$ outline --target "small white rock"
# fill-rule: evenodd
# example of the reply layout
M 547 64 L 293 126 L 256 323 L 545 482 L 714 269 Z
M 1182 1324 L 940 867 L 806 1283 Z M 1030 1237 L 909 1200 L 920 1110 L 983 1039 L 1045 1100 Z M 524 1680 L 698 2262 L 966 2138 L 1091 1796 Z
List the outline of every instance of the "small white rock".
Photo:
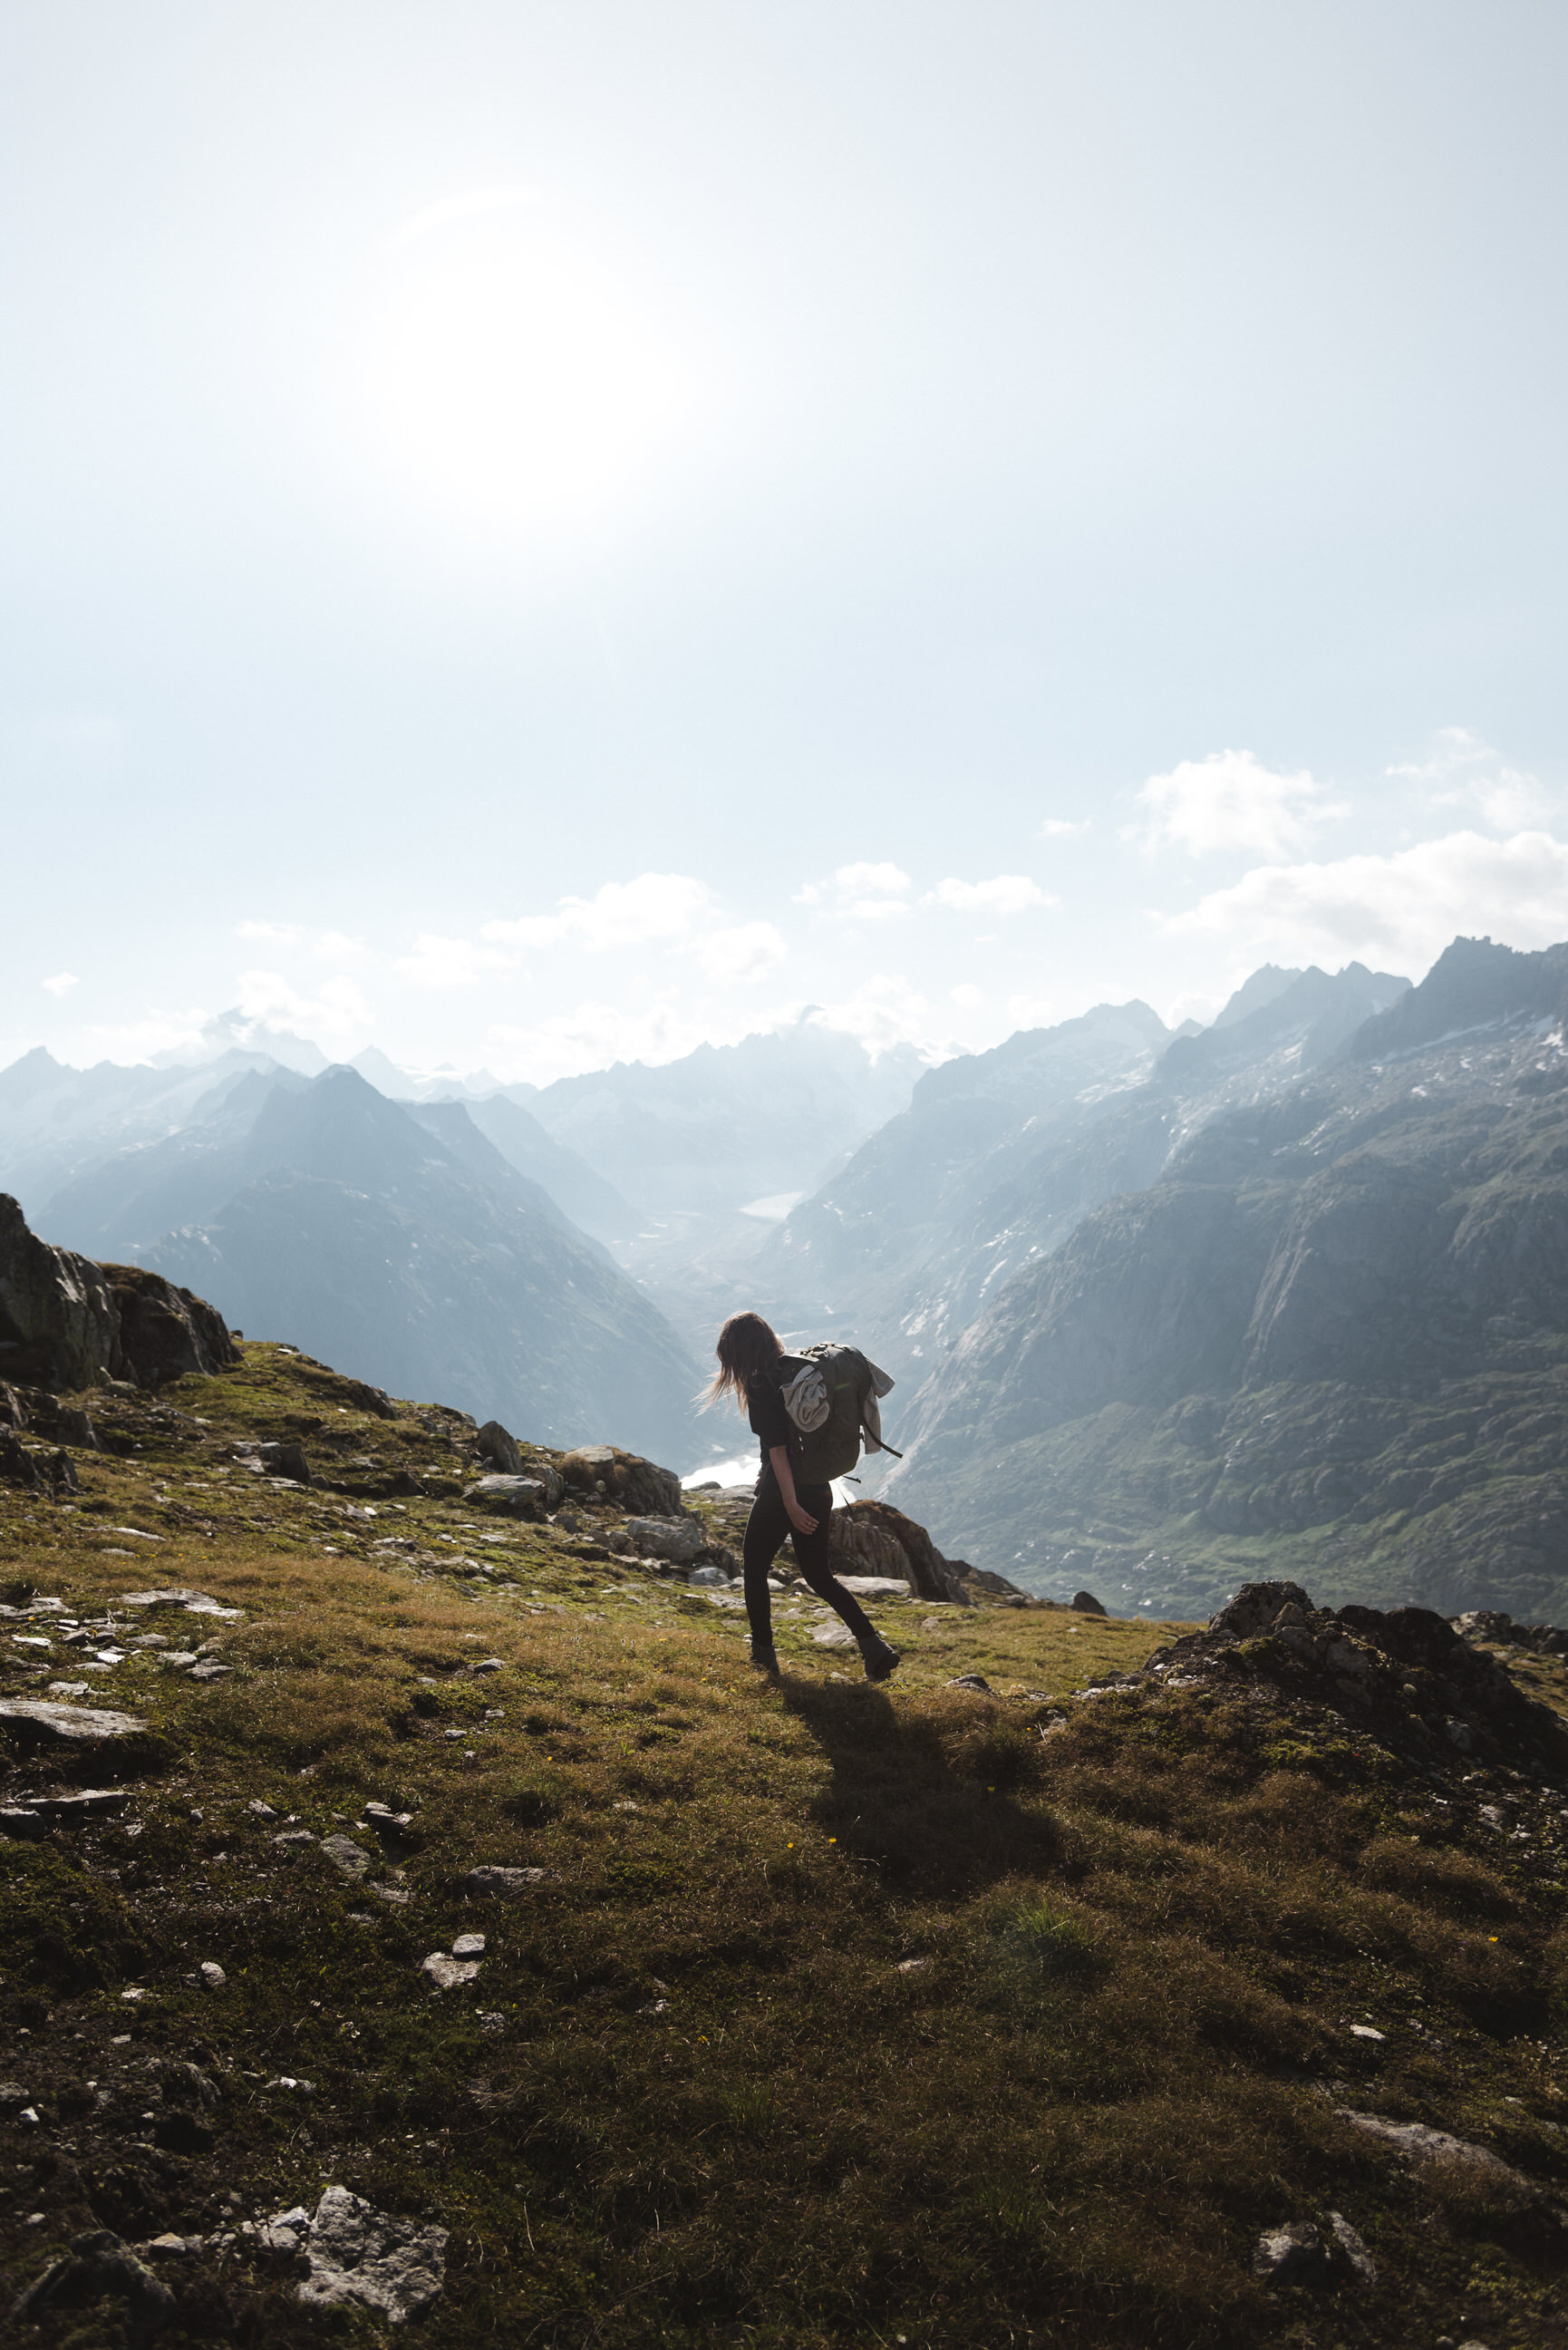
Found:
M 477 1959 L 483 1954 L 486 1945 L 486 1938 L 483 1934 L 468 1933 L 456 1937 L 451 1948 L 454 1959 Z
M 227 1978 L 224 1970 L 213 1960 L 200 1962 L 199 1971 L 207 1988 L 216 1991 L 225 1986 Z

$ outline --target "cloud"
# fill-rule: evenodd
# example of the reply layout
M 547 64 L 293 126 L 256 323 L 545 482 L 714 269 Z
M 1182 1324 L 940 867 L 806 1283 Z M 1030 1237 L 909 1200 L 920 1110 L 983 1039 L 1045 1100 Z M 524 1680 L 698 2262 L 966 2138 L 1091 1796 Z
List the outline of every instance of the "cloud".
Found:
M 962 1009 L 971 1010 L 978 1007 L 983 1000 L 981 989 L 972 983 L 965 983 L 955 986 L 950 992 L 950 1000 Z
M 248 943 L 284 947 L 304 947 L 319 960 L 340 962 L 361 959 L 368 951 L 363 941 L 337 931 L 313 931 L 296 924 L 244 919 L 235 926 L 235 935 Z
M 1092 819 L 1086 818 L 1076 822 L 1056 817 L 1045 818 L 1037 828 L 1037 837 L 1042 839 L 1058 839 L 1085 834 L 1092 827 Z
M 1278 858 L 1303 844 L 1313 827 L 1348 812 L 1343 806 L 1327 801 L 1323 788 L 1305 770 L 1293 775 L 1274 774 L 1262 766 L 1250 752 L 1225 750 L 1199 761 L 1184 761 L 1168 774 L 1151 776 L 1135 797 L 1148 817 L 1142 839 L 1148 849 L 1172 846 L 1194 856 L 1241 850 Z
M 708 888 L 690 875 L 648 872 L 627 883 L 605 883 L 590 899 L 569 896 L 558 900 L 556 913 L 485 923 L 481 935 L 488 941 L 527 948 L 542 948 L 571 941 L 596 952 L 656 941 L 678 941 L 688 935 L 711 902 Z
M 1042 890 L 1031 878 L 1016 875 L 1000 875 L 984 881 L 971 883 L 946 878 L 921 901 L 923 905 L 938 904 L 958 911 L 999 916 L 1017 913 L 1031 908 L 1049 908 L 1060 905 L 1060 899 Z
M 1525 831 L 1501 842 L 1466 829 L 1386 856 L 1359 855 L 1331 862 L 1261 866 L 1178 917 L 1156 917 L 1165 935 L 1217 934 L 1231 936 L 1277 959 L 1387 959 L 1414 972 L 1426 968 L 1456 935 L 1493 935 L 1520 949 L 1536 949 L 1568 938 L 1568 845 L 1542 831 Z
M 1386 774 L 1427 787 L 1418 795 L 1427 806 L 1434 809 L 1472 806 L 1494 832 L 1511 833 L 1547 823 L 1554 813 L 1556 800 L 1533 774 L 1510 767 L 1498 751 L 1472 729 L 1453 726 L 1438 729 L 1429 739 L 1423 759 L 1389 765 Z
M 859 921 L 878 921 L 905 915 L 910 910 L 904 900 L 913 885 L 910 877 L 891 862 L 873 863 L 862 862 L 838 868 L 826 880 L 806 884 L 797 894 L 794 902 L 821 910 L 836 919 Z
M 62 997 L 80 983 L 78 975 L 67 972 L 61 972 L 41 981 L 40 985 L 47 992 L 57 998 Z
M 300 993 L 278 972 L 254 969 L 240 974 L 236 1005 L 247 1019 L 284 1027 L 314 1039 L 341 1042 L 367 1035 L 372 1022 L 371 1010 L 356 982 L 343 975 L 327 981 L 313 996 Z
M 246 942 L 286 946 L 297 944 L 302 935 L 298 926 L 246 919 L 236 925 L 235 935 Z
M 414 985 L 437 991 L 475 985 L 482 978 L 498 971 L 515 969 L 517 958 L 501 950 L 434 933 L 420 932 L 410 954 L 398 959 L 394 968 Z
M 875 973 L 846 998 L 820 1007 L 817 1014 L 824 1026 L 854 1035 L 874 1057 L 899 1043 L 914 1044 L 931 1054 L 929 1013 L 926 999 L 903 974 Z M 936 1048 L 936 1057 L 955 1047 Z
M 748 983 L 755 982 L 786 960 L 787 949 L 783 936 L 773 924 L 758 920 L 715 931 L 696 941 L 692 951 L 708 978 L 719 984 Z

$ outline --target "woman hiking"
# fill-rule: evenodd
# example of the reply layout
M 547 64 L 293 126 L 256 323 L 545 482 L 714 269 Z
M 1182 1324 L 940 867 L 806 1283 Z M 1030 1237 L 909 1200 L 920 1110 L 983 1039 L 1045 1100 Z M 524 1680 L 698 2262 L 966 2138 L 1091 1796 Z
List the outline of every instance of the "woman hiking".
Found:
M 857 1640 L 869 1680 L 888 1679 L 899 1662 L 898 1653 L 881 1638 L 853 1596 L 833 1576 L 828 1561 L 828 1521 L 834 1503 L 831 1483 L 795 1482 L 791 1447 L 792 1426 L 783 1396 L 780 1370 L 786 1350 L 763 1317 L 750 1310 L 731 1315 L 721 1329 L 715 1348 L 719 1367 L 703 1399 L 705 1405 L 731 1394 L 759 1440 L 762 1466 L 743 1540 L 744 1594 L 751 1635 L 751 1660 L 759 1669 L 776 1678 L 779 1669 L 772 1633 L 768 1572 L 788 1530 L 802 1575 L 811 1591 L 834 1607 Z

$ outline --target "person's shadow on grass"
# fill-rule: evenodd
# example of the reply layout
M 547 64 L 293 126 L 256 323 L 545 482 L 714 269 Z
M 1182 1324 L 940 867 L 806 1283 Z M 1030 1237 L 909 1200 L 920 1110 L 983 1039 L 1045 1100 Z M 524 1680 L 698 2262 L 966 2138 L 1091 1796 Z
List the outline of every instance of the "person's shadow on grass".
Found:
M 981 1695 L 954 1691 L 939 1710 L 900 1713 L 882 1690 L 862 1684 L 825 1683 L 786 1677 L 780 1690 L 786 1709 L 818 1744 L 833 1767 L 833 1783 L 814 1806 L 814 1816 L 852 1857 L 875 1864 L 888 1881 L 911 1893 L 951 1896 L 1012 1875 L 1054 1873 L 1064 1864 L 1062 1839 L 1048 1808 L 1030 1792 L 1038 1780 L 1040 1741 L 1033 1727 Z

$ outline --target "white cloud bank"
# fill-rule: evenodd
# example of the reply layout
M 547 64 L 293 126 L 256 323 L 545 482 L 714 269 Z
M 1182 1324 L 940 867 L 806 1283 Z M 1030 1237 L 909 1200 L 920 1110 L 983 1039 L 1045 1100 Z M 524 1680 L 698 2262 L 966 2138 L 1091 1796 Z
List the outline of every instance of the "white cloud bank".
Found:
M 571 942 L 595 952 L 652 942 L 672 942 L 688 936 L 713 902 L 706 886 L 691 876 L 648 871 L 628 883 L 607 882 L 589 899 L 569 896 L 559 899 L 556 913 L 485 923 L 481 935 L 496 945 L 543 948 Z
M 1224 750 L 1197 761 L 1183 761 L 1168 773 L 1151 776 L 1135 797 L 1147 819 L 1141 837 L 1147 848 L 1175 847 L 1195 857 L 1239 851 L 1280 858 L 1303 844 L 1314 827 L 1346 813 L 1306 771 L 1280 775 L 1264 768 L 1250 751 Z
M 1156 918 L 1165 935 L 1222 935 L 1271 958 L 1381 961 L 1418 977 L 1456 935 L 1491 935 L 1519 949 L 1539 949 L 1568 937 L 1568 845 L 1543 831 L 1525 831 L 1498 841 L 1467 828 L 1388 855 L 1358 855 L 1330 862 L 1260 866 L 1179 916 Z

